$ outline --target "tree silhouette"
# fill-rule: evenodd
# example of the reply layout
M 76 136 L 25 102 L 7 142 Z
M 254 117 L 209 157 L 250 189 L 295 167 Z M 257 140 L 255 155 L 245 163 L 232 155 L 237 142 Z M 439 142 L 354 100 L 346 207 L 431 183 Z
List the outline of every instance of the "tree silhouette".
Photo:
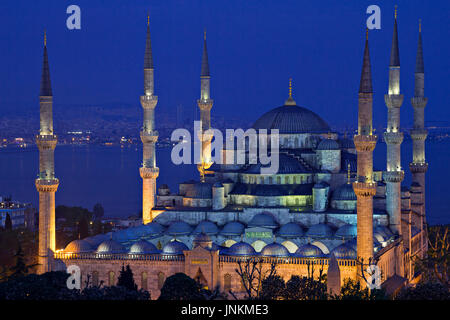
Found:
M 202 290 L 200 284 L 196 281 L 183 273 L 176 273 L 166 279 L 161 290 L 161 294 L 158 300 L 205 300 L 205 296 L 202 294 Z
M 104 215 L 104 209 L 100 203 L 96 203 L 93 208 L 93 212 L 94 220 L 101 220 L 101 219 Z
M 8 230 L 12 230 L 12 221 L 10 216 L 8 212 L 6 215 L 5 222 L 5 229 Z
M 137 291 L 137 286 L 134 280 L 133 273 L 129 265 L 127 265 L 125 269 L 123 265 L 118 278 L 117 286 L 126 288 L 129 290 L 133 290 Z

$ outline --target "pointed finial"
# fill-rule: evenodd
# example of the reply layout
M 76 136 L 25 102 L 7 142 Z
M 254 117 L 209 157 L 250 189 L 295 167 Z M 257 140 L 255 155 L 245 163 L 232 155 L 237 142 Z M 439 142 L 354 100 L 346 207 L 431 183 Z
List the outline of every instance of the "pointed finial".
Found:
M 149 17 L 149 13 L 148 11 L 147 18 L 147 24 L 149 27 L 150 18 Z
M 350 163 L 348 163 L 347 168 L 347 183 L 350 184 L 350 178 L 351 174 L 350 169 Z
M 367 27 L 366 30 L 366 40 L 368 40 L 369 29 Z
M 292 78 L 289 78 L 289 98 L 292 98 Z
M 395 9 L 394 13 L 395 21 L 397 18 L 397 10 L 398 6 L 396 5 L 395 4 Z
M 46 34 L 46 30 L 44 28 L 44 46 L 46 46 L 47 40 Z
M 419 19 L 419 33 L 421 33 L 421 19 Z
M 204 39 L 206 42 L 206 27 L 204 30 Z

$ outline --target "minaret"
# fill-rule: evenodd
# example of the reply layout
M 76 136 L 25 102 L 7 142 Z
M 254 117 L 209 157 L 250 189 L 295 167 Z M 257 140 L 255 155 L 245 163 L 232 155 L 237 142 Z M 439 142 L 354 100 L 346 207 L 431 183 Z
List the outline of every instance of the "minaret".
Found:
M 53 254 L 55 251 L 55 195 L 60 181 L 55 177 L 54 166 L 54 152 L 57 142 L 57 137 L 54 133 L 53 127 L 52 104 L 53 99 L 51 85 L 46 40 L 46 35 L 44 32 L 44 44 L 43 63 L 40 90 L 40 129 L 39 133 L 36 137 L 36 141 L 39 151 L 39 175 L 35 182 L 36 187 L 39 194 L 39 239 L 38 260 L 39 266 L 38 273 L 43 273 L 52 271 Z
M 389 71 L 389 85 L 388 94 L 385 95 L 385 103 L 388 108 L 388 118 L 386 131 L 384 134 L 384 138 L 387 148 L 387 167 L 385 172 L 383 172 L 383 177 L 386 184 L 386 209 L 389 216 L 390 227 L 393 232 L 397 234 L 401 234 L 401 182 L 404 177 L 404 173 L 401 168 L 401 164 L 400 160 L 401 154 L 401 144 L 403 140 L 403 134 L 400 130 L 400 110 L 403 100 L 403 96 L 400 92 L 400 66 L 398 40 L 397 27 L 397 6 L 395 9 L 395 18 L 392 42 Z
M 201 183 L 205 180 L 204 176 L 207 172 L 206 170 L 212 165 L 211 158 L 211 145 L 212 135 L 207 134 L 207 130 L 211 128 L 210 112 L 214 101 L 210 97 L 210 75 L 208 59 L 206 37 L 206 30 L 204 33 L 204 42 L 200 80 L 201 87 L 200 98 L 197 102 L 200 112 L 200 119 L 201 123 L 199 135 L 199 138 L 202 144 L 201 163 L 197 167 L 200 173 Z
M 368 35 L 368 30 L 366 30 L 366 38 L 363 62 L 358 99 L 358 134 L 354 136 L 354 142 L 357 152 L 357 176 L 356 180 L 353 184 L 353 188 L 357 197 L 357 255 L 358 259 L 362 259 L 363 264 L 367 265 L 373 257 L 373 197 L 376 193 L 376 185 L 373 179 L 373 151 L 376 145 L 377 136 L 373 134 L 372 123 L 372 117 L 373 95 Z
M 420 205 L 422 218 L 422 223 L 424 223 L 425 215 L 425 174 L 428 168 L 425 157 L 425 141 L 427 137 L 427 131 L 424 126 L 424 109 L 427 103 L 427 99 L 424 95 L 424 68 L 422 42 L 421 29 L 421 24 L 419 20 L 419 34 L 417 51 L 415 73 L 415 83 L 414 96 L 411 101 L 414 111 L 414 124 L 410 134 L 413 141 L 413 160 L 410 164 L 410 169 L 412 173 L 412 181 L 417 183 L 420 185 L 421 193 Z M 424 242 L 422 246 L 426 245 L 426 239 L 423 237 Z
M 143 109 L 143 127 L 141 130 L 140 135 L 143 145 L 143 161 L 140 170 L 140 174 L 143 180 L 143 195 L 142 220 L 145 225 L 153 220 L 152 210 L 155 204 L 156 180 L 159 174 L 159 169 L 156 165 L 155 152 L 155 144 L 158 139 L 158 133 L 155 129 L 154 112 L 156 105 L 158 101 L 158 97 L 154 95 L 154 71 L 150 36 L 149 19 L 149 15 L 147 18 L 147 27 L 146 44 L 144 62 L 144 94 L 139 98 Z

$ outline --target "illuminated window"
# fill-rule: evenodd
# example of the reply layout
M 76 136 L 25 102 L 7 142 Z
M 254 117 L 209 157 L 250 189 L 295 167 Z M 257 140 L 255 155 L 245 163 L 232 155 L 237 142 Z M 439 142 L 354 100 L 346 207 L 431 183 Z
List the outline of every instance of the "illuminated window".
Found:
M 165 280 L 165 276 L 163 272 L 159 272 L 158 275 L 158 289 L 161 290 L 164 284 Z
M 142 272 L 141 279 L 141 283 L 142 281 L 141 285 L 142 289 L 147 290 L 148 288 L 147 281 L 148 283 L 147 279 L 148 277 L 147 272 Z
M 98 271 L 93 271 L 92 276 L 92 285 L 94 286 L 98 286 L 99 284 L 99 276 L 98 278 L 99 274 Z
M 229 274 L 225 274 L 224 277 L 224 290 L 225 292 L 229 292 L 231 289 L 231 275 Z
M 115 273 L 112 271 L 109 272 L 109 278 L 108 276 L 109 281 L 109 283 L 108 281 L 109 286 L 114 286 L 115 284 Z

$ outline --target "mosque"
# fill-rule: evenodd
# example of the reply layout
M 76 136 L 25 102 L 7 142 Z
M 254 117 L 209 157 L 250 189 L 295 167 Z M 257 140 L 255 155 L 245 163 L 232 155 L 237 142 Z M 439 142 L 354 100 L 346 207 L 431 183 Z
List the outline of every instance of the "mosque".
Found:
M 211 159 L 210 138 L 206 134 L 202 140 L 201 162 L 198 166 L 200 179 L 180 183 L 178 190 L 170 190 L 165 183 L 156 188 L 158 173 L 155 148 L 159 133 L 155 130 L 154 114 L 158 99 L 154 91 L 154 69 L 148 21 L 144 65 L 144 93 L 140 98 L 144 116 L 140 134 L 143 145 L 143 160 L 140 172 L 143 182 L 143 223 L 139 226 L 73 241 L 63 250 L 55 250 L 54 198 L 59 182 L 54 173 L 53 154 L 57 139 L 53 131 L 51 103 L 52 97 L 46 44 L 41 85 L 41 129 L 37 138 L 40 154 L 40 177 L 35 181 L 39 194 L 39 257 L 41 272 L 59 269 L 72 265 L 80 266 L 83 279 L 89 275 L 93 284 L 115 285 L 121 266 L 130 264 L 139 287 L 150 291 L 152 298 L 157 298 L 166 278 L 181 271 L 210 288 L 218 287 L 227 293 L 231 290 L 239 296 L 244 291 L 240 276 L 235 271 L 238 261 L 260 259 L 266 267 L 276 262 L 278 274 L 287 280 L 293 275 L 307 276 L 310 265 L 327 273 L 329 290 L 336 293 L 346 277 L 364 282 L 363 272 L 369 264 L 376 264 L 381 272 L 381 284 L 390 293 L 420 278 L 413 266 L 414 257 L 422 257 L 427 249 L 425 209 L 425 175 L 428 165 L 425 160 L 424 144 L 427 134 L 424 124 L 424 109 L 428 100 L 424 96 L 424 68 L 420 25 L 415 74 L 415 90 L 411 102 L 414 113 L 414 127 L 409 131 L 413 142 L 413 158 L 410 165 L 413 181 L 410 186 L 401 186 L 404 174 L 400 164 L 400 146 L 404 137 L 400 127 L 400 109 L 404 98 L 400 91 L 400 67 L 396 11 L 389 70 L 389 86 L 385 98 L 388 114 L 387 128 L 383 135 L 387 150 L 386 169 L 373 169 L 373 151 L 379 138 L 372 131 L 372 103 L 373 95 L 368 35 L 366 36 L 358 100 L 358 132 L 352 139 L 334 134 L 326 121 L 311 110 L 297 105 L 290 88 L 288 97 L 284 104 L 266 112 L 254 122 L 253 129 L 279 129 L 279 171 L 274 175 L 261 175 L 261 163 L 253 164 L 212 164 Z M 213 104 L 210 93 L 211 78 L 205 35 L 200 78 L 201 93 L 198 102 L 202 123 L 201 131 L 205 132 L 211 127 L 210 114 Z M 237 151 L 223 149 L 224 158 L 235 159 Z

